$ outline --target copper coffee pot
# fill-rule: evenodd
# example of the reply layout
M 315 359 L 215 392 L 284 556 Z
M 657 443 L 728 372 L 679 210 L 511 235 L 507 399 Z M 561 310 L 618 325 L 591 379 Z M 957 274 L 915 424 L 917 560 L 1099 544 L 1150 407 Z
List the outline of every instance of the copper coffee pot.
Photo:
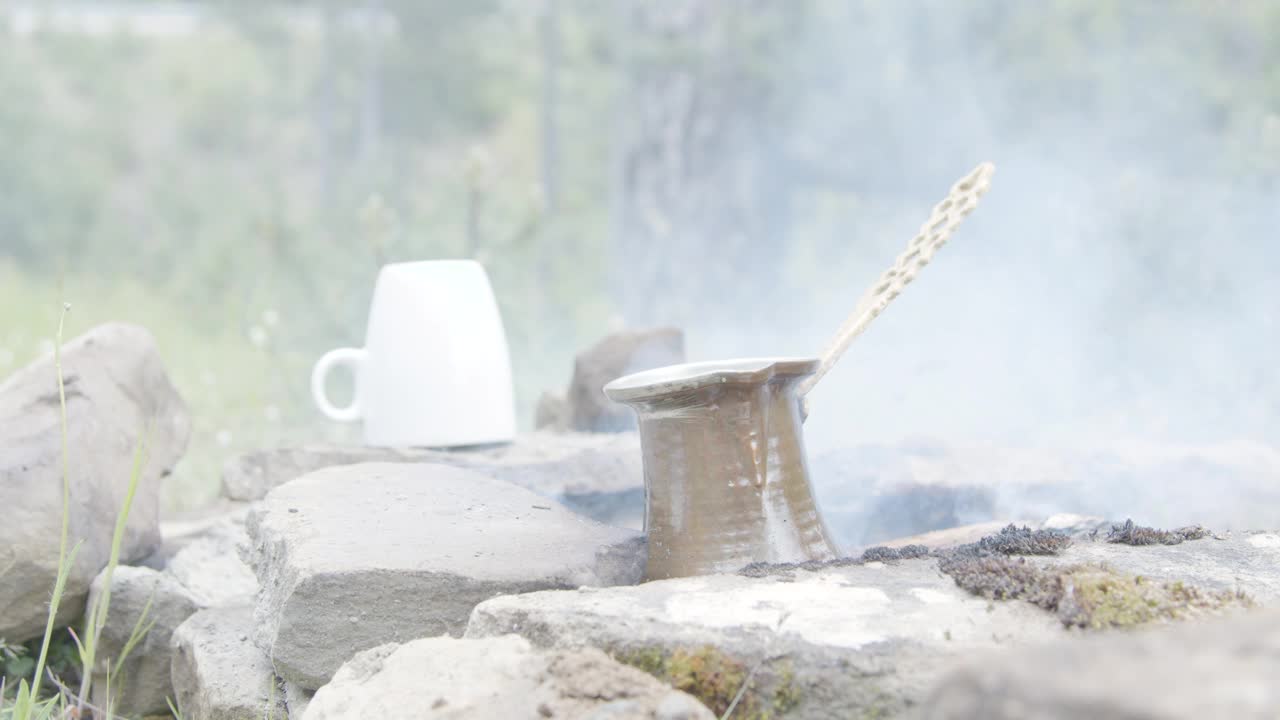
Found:
M 866 292 L 821 358 L 763 358 L 681 364 L 630 375 L 607 384 L 603 390 L 610 399 L 631 406 L 637 414 L 644 463 L 648 551 L 647 580 L 735 571 L 752 562 L 782 563 L 832 559 L 839 553 L 816 506 L 809 477 L 802 433 L 809 391 L 857 337 L 923 268 L 988 189 L 993 167 L 987 162 L 956 183 L 891 268 Z

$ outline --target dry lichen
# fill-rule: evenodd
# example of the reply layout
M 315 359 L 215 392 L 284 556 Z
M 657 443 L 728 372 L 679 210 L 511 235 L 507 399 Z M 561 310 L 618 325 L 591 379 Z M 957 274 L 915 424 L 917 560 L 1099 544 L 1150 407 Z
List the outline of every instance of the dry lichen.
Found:
M 929 547 L 922 545 L 908 545 L 896 548 L 878 546 L 867 549 L 860 558 L 861 562 L 881 562 L 923 558 L 930 554 Z
M 953 553 L 943 557 L 939 563 L 940 570 L 953 578 L 957 585 L 968 592 L 993 600 L 1005 600 L 1022 599 L 1050 610 L 1056 609 L 1058 599 L 1062 594 L 1061 588 L 1056 585 L 1056 578 L 1025 558 L 1016 558 L 1000 555 L 979 556 L 957 553 Z
M 1019 528 L 1011 523 L 996 534 L 984 537 L 977 542 L 957 547 L 953 552 L 966 555 L 1056 555 L 1071 544 L 1070 536 L 1055 530 L 1033 530 L 1025 526 Z
M 1197 540 L 1208 536 L 1209 532 L 1199 525 L 1183 527 L 1170 531 L 1135 525 L 1132 519 L 1128 519 L 1123 525 L 1113 525 L 1106 538 L 1107 542 L 1139 546 L 1159 544 L 1170 545 L 1179 544 L 1188 540 Z
M 669 653 L 659 648 L 654 647 L 614 652 L 614 658 L 654 676 L 675 688 L 696 697 L 718 717 L 723 716 L 744 684 L 748 683 L 747 688 L 734 710 L 734 717 L 746 720 L 769 720 L 790 711 L 799 702 L 800 696 L 790 664 L 784 661 L 771 671 L 775 679 L 769 692 L 761 691 L 759 675 L 751 678 L 750 667 L 710 645 L 696 650 L 677 649 Z

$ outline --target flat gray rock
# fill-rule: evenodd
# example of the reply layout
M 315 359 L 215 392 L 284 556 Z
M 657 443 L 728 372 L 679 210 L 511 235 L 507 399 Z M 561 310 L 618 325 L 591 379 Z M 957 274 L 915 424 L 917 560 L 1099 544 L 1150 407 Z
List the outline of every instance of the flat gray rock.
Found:
M 1096 720 L 1200 720 L 1206 718 L 1258 719 L 1275 718 L 1280 699 L 1280 611 L 1268 610 L 1233 618 L 1154 628 L 1139 632 L 1086 637 L 996 654 L 980 654 L 946 676 L 923 704 L 919 717 L 923 720 L 1064 720 L 1087 717 Z
M 787 717 L 809 718 L 891 716 L 918 700 L 949 663 L 977 649 L 1008 646 L 1060 636 L 1060 622 L 1027 603 L 991 603 L 963 592 L 937 571 L 934 559 L 922 559 L 888 565 L 879 563 L 761 578 L 726 575 L 658 581 L 634 587 L 532 593 L 495 598 L 476 606 L 465 637 L 475 638 L 517 633 L 541 647 L 594 646 L 619 656 L 652 660 L 656 654 L 695 653 L 710 645 L 742 668 L 761 664 L 756 676 L 764 707 L 784 696 L 796 695 L 798 703 Z
M 191 428 L 186 406 L 168 378 L 151 335 L 139 326 L 107 323 L 67 343 L 62 352 L 67 421 L 68 476 L 71 498 L 69 543 L 82 542 L 60 606 L 59 624 L 66 624 L 81 614 L 91 581 L 107 563 L 116 520 L 132 476 L 136 452 L 146 432 L 146 459 L 120 551 L 122 563 L 140 561 L 159 547 L 159 492 L 161 481 L 184 453 Z M 63 484 L 63 446 L 57 372 L 51 355 L 17 372 L 0 385 L 0 507 L 5 508 L 4 522 L 0 522 L 0 636 L 13 643 L 41 635 L 45 627 L 49 597 L 57 577 Z
M 539 495 L 480 473 L 445 465 L 373 463 L 324 469 L 276 488 L 249 516 L 250 558 L 261 587 L 256 607 L 256 637 L 282 677 L 305 688 L 319 688 L 355 652 L 386 643 L 444 634 L 461 634 L 473 606 L 493 596 L 546 589 L 637 583 L 643 571 L 643 542 L 633 531 L 606 526 L 577 515 Z
M 1104 530 L 1096 541 L 1078 540 L 1054 562 L 1103 563 L 1114 570 L 1163 582 L 1181 581 L 1206 590 L 1231 592 L 1242 591 L 1263 605 L 1280 604 L 1280 532 L 1247 532 L 1208 537 L 1173 545 L 1132 546 L 1106 542 Z
M 941 573 L 935 557 L 806 571 L 794 568 L 767 568 L 753 576 L 727 575 L 660 581 L 637 586 L 536 593 L 496 598 L 475 607 L 466 637 L 487 637 L 514 632 L 543 647 L 591 646 L 651 663 L 654 656 L 712 646 L 746 666 L 762 663 L 758 677 L 766 698 L 791 678 L 789 692 L 800 698 L 790 717 L 896 717 L 915 709 L 939 677 L 971 653 L 1057 640 L 1073 635 L 1056 616 L 1022 600 L 989 601 L 961 590 L 952 578 Z M 1103 564 L 1115 571 L 1143 577 L 1145 582 L 1181 583 L 1208 592 L 1244 593 L 1259 605 L 1280 605 L 1280 533 L 1245 533 L 1187 541 L 1176 545 L 1132 546 L 1107 542 L 1083 537 L 1058 556 L 1026 558 L 1035 565 Z M 1240 612 L 1236 604 L 1219 612 Z
M 203 610 L 191 616 L 174 631 L 171 643 L 172 652 L 171 681 L 176 695 L 175 702 L 184 720 L 254 720 L 267 717 L 286 718 L 283 691 L 279 688 L 269 660 L 252 642 L 253 615 L 250 607 L 231 607 Z
M 305 712 L 304 720 L 345 720 L 349 718 L 449 718 L 455 720 L 544 720 L 548 718 L 613 718 L 617 720 L 714 720 L 714 716 L 705 706 L 636 669 L 619 664 L 598 650 L 539 651 L 516 635 L 473 640 L 444 637 L 420 639 L 402 645 L 390 644 L 360 652 L 342 667 L 331 682 L 318 690 Z
M 638 437 L 634 433 L 608 434 L 538 432 L 519 435 L 511 444 L 448 451 L 424 449 L 317 445 L 256 451 L 233 458 L 225 465 L 222 478 L 224 495 L 235 500 L 248 501 L 262 499 L 272 488 L 318 469 L 370 462 L 399 463 L 433 462 L 471 469 L 513 483 L 561 503 L 602 522 L 639 529 L 643 518 L 643 471 Z

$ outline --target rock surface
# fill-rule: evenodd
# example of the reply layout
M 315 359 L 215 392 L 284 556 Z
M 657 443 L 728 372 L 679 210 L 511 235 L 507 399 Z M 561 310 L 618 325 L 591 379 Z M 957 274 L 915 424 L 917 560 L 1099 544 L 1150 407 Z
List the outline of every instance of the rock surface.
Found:
M 256 577 L 241 557 L 249 545 L 243 517 L 232 517 L 211 526 L 199 537 L 192 540 L 176 552 L 165 567 L 165 572 L 175 578 L 195 599 L 201 608 L 248 604 L 253 599 L 258 589 Z
M 105 708 L 108 692 L 115 712 L 128 717 L 164 712 L 167 708 L 166 699 L 172 696 L 170 681 L 170 643 L 174 630 L 199 609 L 195 598 L 170 575 L 148 568 L 122 566 L 115 569 L 111 579 L 111 592 L 108 616 L 100 636 L 94 672 L 94 704 Z M 142 639 L 131 651 L 122 666 L 117 660 L 140 621 L 151 626 Z M 105 571 L 92 584 L 89 598 L 90 608 L 97 603 L 106 583 Z M 108 687 L 108 660 L 112 687 Z
M 418 463 L 425 462 L 441 463 L 472 469 L 519 485 L 565 505 L 599 521 L 626 527 L 640 528 L 643 515 L 643 470 L 638 436 L 634 434 L 596 434 L 539 432 L 519 435 L 512 444 L 465 450 L 392 449 L 321 445 L 257 451 L 231 459 L 223 469 L 223 493 L 233 499 L 246 501 L 262 499 L 270 489 L 318 469 L 370 462 Z
M 570 429 L 582 432 L 621 432 L 633 430 L 637 427 L 634 412 L 628 407 L 614 403 L 604 396 L 603 387 L 609 382 L 632 373 L 685 362 L 685 356 L 683 332 L 676 328 L 657 328 L 645 330 L 627 331 L 611 334 L 577 355 L 572 378 L 567 395 L 569 422 Z
M 107 689 L 106 662 L 110 658 L 112 676 L 118 679 L 112 683 L 111 694 L 116 711 L 127 716 L 166 712 L 168 698 L 173 696 L 170 680 L 170 639 L 175 628 L 200 609 L 212 607 L 247 606 L 253 602 L 258 587 L 253 573 L 240 558 L 241 549 L 247 542 L 242 516 L 232 515 L 209 525 L 174 554 L 162 571 L 147 567 L 118 566 L 112 576 L 110 608 L 99 645 L 98 666 L 95 673 L 95 698 L 101 706 Z M 120 654 L 141 617 L 146 607 L 146 621 L 154 624 L 141 643 L 131 652 L 122 669 L 117 663 Z M 94 580 L 89 599 L 92 607 L 105 582 L 105 570 Z
M 1203 718 L 1231 718 L 1241 720 L 1275 718 L 1280 698 L 1280 611 L 1266 610 L 1235 618 L 1151 629 L 1141 632 L 1091 637 L 975 657 L 945 677 L 923 705 L 921 720 L 1063 720 L 1082 718 L 1121 720 L 1148 718 L 1155 720 L 1199 720 Z
M 533 493 L 479 473 L 445 465 L 373 463 L 324 469 L 274 489 L 249 517 L 248 526 L 253 545 L 250 558 L 261 587 L 256 608 L 256 637 L 282 677 L 305 688 L 319 688 L 355 652 L 387 643 L 462 631 L 473 606 L 492 596 L 553 588 L 636 583 L 644 572 L 643 542 L 634 532 L 595 523 Z
M 1184 542 L 1176 545 L 1156 545 L 1137 547 L 1104 542 L 1105 532 L 1094 542 L 1078 541 L 1063 553 L 1060 560 L 1065 563 L 1104 563 L 1114 570 L 1162 582 L 1185 582 L 1206 590 L 1225 592 L 1243 592 L 1264 605 L 1280 604 L 1280 532 L 1245 532 Z
M 561 395 L 551 392 L 544 392 L 540 395 L 536 405 L 534 426 L 538 431 L 546 430 L 559 433 L 570 431 L 570 410 L 567 399 Z
M 862 717 L 874 710 L 890 717 L 920 698 L 948 663 L 973 650 L 1055 637 L 1062 632 L 1058 622 L 1030 605 L 1011 603 L 995 604 L 967 595 L 937 571 L 933 560 L 914 560 L 892 566 L 880 563 L 762 578 L 725 575 L 658 581 L 627 588 L 585 589 L 574 592 L 543 592 L 496 598 L 476 606 L 465 637 L 474 638 L 516 633 L 543 647 L 594 646 L 623 658 L 647 658 L 711 646 L 742 668 L 761 664 L 756 676 L 765 707 L 783 692 L 799 697 L 790 718 Z
M 202 610 L 189 618 L 173 632 L 171 678 L 176 697 L 176 704 L 184 720 L 253 720 L 264 717 L 285 718 L 284 692 L 279 689 L 269 660 L 252 642 L 253 617 L 251 609 L 246 606 Z
M 691 697 L 669 687 L 641 671 L 617 663 L 596 649 L 549 652 L 535 650 L 522 638 L 510 635 L 480 640 L 465 640 L 441 637 L 416 640 L 402 645 L 390 644 L 366 650 L 348 661 L 328 684 L 317 691 L 304 716 L 305 720 L 337 720 L 351 718 L 451 718 L 459 720 L 574 718 L 615 718 L 619 720 L 714 720 L 712 713 Z
M 712 646 L 744 667 L 762 663 L 757 679 L 766 698 L 784 688 L 798 699 L 791 718 L 897 716 L 917 706 L 934 682 L 958 660 L 975 652 L 1060 639 L 1069 634 L 1057 617 L 1025 601 L 990 601 L 969 594 L 940 572 L 935 557 L 817 569 L 765 568 L 753 576 L 727 575 L 660 581 L 637 586 L 536 593 L 496 598 L 476 606 L 465 637 L 489 637 L 515 632 L 541 647 L 594 646 L 623 657 L 647 659 Z M 1280 534 L 1256 533 L 1184 542 L 1178 545 L 1135 547 L 1084 538 L 1058 556 L 1027 558 L 1027 562 L 1048 565 L 1097 563 L 1156 582 L 1182 582 L 1206 591 L 1243 592 L 1262 605 L 1280 604 Z
M 159 546 L 159 484 L 185 451 L 191 427 L 186 408 L 164 370 L 153 337 L 140 327 L 109 323 L 67 343 L 62 352 L 67 421 L 68 479 L 70 487 L 70 542 L 84 541 L 67 581 L 58 620 L 65 624 L 80 614 L 91 582 L 107 562 L 117 513 L 122 506 L 133 470 L 135 453 L 145 435 L 146 459 L 120 552 L 124 563 L 143 559 Z M 0 636 L 14 643 L 43 633 L 49 596 L 57 575 L 63 482 L 61 415 L 56 369 L 51 355 L 12 375 L 0 388 L 0 507 L 5 507 L 5 521 L 0 524 Z
M 238 524 L 243 533 L 243 525 L 250 503 L 219 498 L 213 502 L 198 509 L 170 515 L 161 519 L 160 528 L 162 542 L 160 547 L 141 564 L 158 569 L 166 567 L 173 556 L 187 545 L 208 535 L 222 533 L 228 523 Z

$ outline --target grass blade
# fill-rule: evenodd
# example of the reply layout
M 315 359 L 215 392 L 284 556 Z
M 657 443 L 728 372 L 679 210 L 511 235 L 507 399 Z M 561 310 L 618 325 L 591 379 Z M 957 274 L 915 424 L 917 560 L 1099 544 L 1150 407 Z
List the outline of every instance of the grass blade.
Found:
M 75 549 L 68 553 L 69 527 L 69 505 L 70 495 L 67 409 L 64 381 L 61 362 L 61 351 L 66 316 L 71 306 L 64 302 L 54 343 L 54 358 L 57 380 L 60 409 L 62 484 L 62 516 L 59 551 L 59 571 L 51 600 L 45 631 L 30 690 L 32 699 L 38 695 L 59 605 L 70 569 L 74 562 Z M 26 715 L 17 715 L 20 719 Z
M 78 697 L 78 708 L 82 713 L 92 687 L 93 671 L 96 665 L 98 642 L 109 613 L 111 594 L 111 584 L 114 572 L 119 563 L 119 558 L 128 519 L 141 477 L 146 458 L 146 438 L 149 433 L 149 427 L 136 446 L 131 474 L 122 507 L 117 515 L 108 562 L 104 570 L 102 589 L 97 602 L 91 610 L 86 626 L 86 634 L 81 659 L 84 670 Z

